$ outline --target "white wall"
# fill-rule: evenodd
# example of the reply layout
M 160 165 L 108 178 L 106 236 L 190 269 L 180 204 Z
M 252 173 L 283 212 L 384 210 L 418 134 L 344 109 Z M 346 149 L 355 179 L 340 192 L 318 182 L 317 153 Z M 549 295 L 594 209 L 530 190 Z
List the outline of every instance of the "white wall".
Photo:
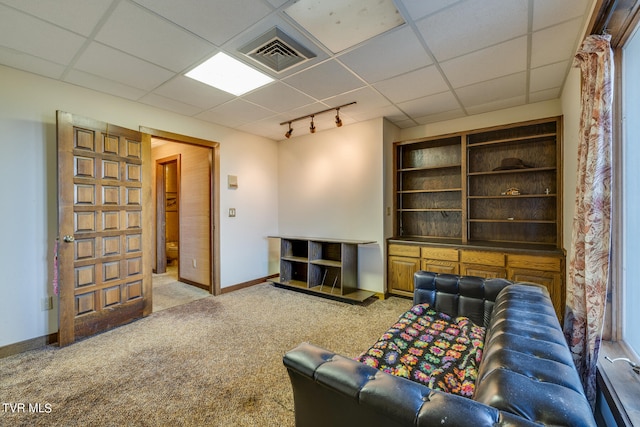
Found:
M 359 288 L 378 292 L 384 292 L 384 206 L 383 193 L 384 189 L 383 118 L 364 122 L 297 137 L 279 142 L 279 235 L 290 236 L 366 240 L 376 241 L 374 245 L 361 246 L 359 250 Z
M 269 243 L 265 236 L 278 233 L 277 142 L 144 105 L 0 66 L 0 144 L 3 162 L 0 171 L 0 180 L 3 184 L 2 210 L 0 214 L 0 235 L 3 243 L 0 247 L 0 296 L 0 347 L 56 332 L 58 327 L 57 300 L 52 311 L 42 310 L 43 300 L 52 293 L 53 247 L 57 233 L 56 110 L 66 111 L 133 129 L 143 126 L 214 141 L 220 142 L 220 222 L 221 286 L 225 287 L 266 276 L 269 272 Z M 228 190 L 226 183 L 227 174 L 239 175 L 238 190 Z M 227 215 L 229 206 L 237 208 L 237 217 L 230 219 Z
M 572 68 L 566 81 L 562 96 L 562 108 L 564 115 L 564 135 L 563 140 L 564 144 L 563 161 L 564 168 L 563 185 L 564 196 L 563 201 L 563 215 L 564 235 L 563 233 L 564 247 L 567 252 L 567 268 L 572 246 L 571 241 L 573 225 L 573 219 L 575 212 L 575 201 L 577 177 L 578 157 L 578 144 L 580 120 L 580 70 L 577 68 Z

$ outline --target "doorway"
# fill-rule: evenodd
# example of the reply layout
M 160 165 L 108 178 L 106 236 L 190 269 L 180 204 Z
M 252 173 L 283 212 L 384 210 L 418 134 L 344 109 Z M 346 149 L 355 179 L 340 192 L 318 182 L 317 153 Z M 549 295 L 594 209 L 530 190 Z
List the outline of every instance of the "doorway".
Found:
M 152 203 L 154 209 L 153 248 L 152 261 L 154 290 L 157 283 L 171 282 L 179 286 L 177 298 L 189 300 L 220 293 L 219 276 L 219 226 L 218 209 L 219 187 L 218 181 L 219 159 L 219 143 L 147 128 L 140 128 L 151 145 L 153 170 Z M 154 291 L 153 312 L 159 304 L 160 293 Z

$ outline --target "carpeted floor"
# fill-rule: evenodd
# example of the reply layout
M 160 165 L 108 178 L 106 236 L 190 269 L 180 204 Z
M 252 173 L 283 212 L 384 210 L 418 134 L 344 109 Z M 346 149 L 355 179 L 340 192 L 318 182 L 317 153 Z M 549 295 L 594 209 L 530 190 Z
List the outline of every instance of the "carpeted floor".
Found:
M 62 349 L 52 346 L 0 359 L 0 425 L 90 426 L 290 426 L 294 425 L 293 399 L 288 377 L 282 363 L 282 355 L 300 342 L 308 341 L 353 358 L 367 348 L 412 304 L 410 300 L 393 297 L 364 307 L 346 304 L 262 284 L 217 297 L 210 296 L 187 304 L 156 312 L 145 318 Z M 24 412 L 18 404 L 24 404 Z
M 153 274 L 153 293 L 152 302 L 153 312 L 161 311 L 165 309 L 180 305 L 206 297 L 211 294 L 207 291 L 178 281 L 178 270 L 176 265 L 167 266 L 166 272 L 161 274 Z

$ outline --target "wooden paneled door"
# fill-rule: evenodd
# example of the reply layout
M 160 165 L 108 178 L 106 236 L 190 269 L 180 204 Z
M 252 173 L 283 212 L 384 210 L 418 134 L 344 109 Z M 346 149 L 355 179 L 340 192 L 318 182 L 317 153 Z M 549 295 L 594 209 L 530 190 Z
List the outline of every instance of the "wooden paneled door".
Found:
M 61 347 L 77 340 L 113 328 L 149 314 L 151 310 L 150 234 L 149 206 L 151 190 L 149 165 L 150 147 L 143 144 L 141 133 L 94 120 L 63 112 L 57 112 L 59 214 L 59 248 L 58 252 L 60 295 L 59 328 L 58 342 Z

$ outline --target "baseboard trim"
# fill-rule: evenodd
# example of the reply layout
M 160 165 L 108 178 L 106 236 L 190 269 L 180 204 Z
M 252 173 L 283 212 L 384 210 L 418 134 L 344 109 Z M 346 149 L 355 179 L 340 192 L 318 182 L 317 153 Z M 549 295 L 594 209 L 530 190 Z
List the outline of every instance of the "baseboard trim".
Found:
M 279 277 L 279 273 L 275 274 L 261 278 L 241 283 L 227 287 L 221 288 L 221 294 L 224 294 L 250 287 L 256 285 L 261 284 L 267 281 L 272 278 Z
M 53 344 L 58 342 L 58 332 L 12 344 L 6 346 L 0 347 L 0 358 L 3 358 L 31 350 L 37 349 L 47 345 Z

